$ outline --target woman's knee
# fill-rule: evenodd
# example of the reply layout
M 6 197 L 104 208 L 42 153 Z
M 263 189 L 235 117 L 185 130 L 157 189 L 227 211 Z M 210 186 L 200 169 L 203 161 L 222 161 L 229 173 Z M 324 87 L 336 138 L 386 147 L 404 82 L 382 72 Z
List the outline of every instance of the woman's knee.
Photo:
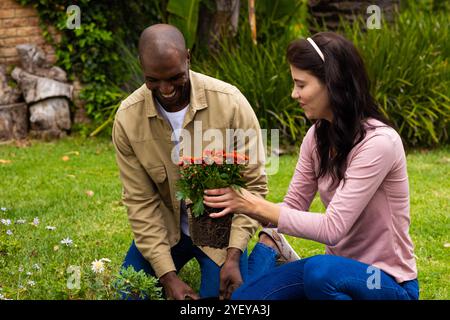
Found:
M 318 255 L 312 257 L 305 263 L 304 270 L 304 277 L 305 293 L 309 296 L 314 293 L 321 292 L 333 286 L 333 281 L 337 278 L 336 274 L 338 271 L 334 262 L 330 255 Z

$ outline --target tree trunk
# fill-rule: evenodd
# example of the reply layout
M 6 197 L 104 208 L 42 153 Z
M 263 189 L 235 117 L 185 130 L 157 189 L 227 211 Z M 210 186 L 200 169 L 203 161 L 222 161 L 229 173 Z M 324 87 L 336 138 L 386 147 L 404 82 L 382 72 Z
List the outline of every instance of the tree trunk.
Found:
M 202 17 L 199 21 L 199 38 L 202 44 L 206 44 L 211 52 L 217 52 L 220 50 L 218 42 L 224 37 L 227 37 L 236 35 L 238 29 L 238 25 L 240 4 L 240 0 L 215 0 L 215 8 L 211 8 L 201 4 L 199 17 Z

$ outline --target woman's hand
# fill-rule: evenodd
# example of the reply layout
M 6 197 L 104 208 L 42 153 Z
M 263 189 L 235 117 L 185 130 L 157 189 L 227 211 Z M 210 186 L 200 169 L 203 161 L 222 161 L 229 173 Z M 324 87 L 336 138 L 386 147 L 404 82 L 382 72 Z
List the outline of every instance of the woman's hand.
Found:
M 225 208 L 220 213 L 214 213 L 210 214 L 210 217 L 215 218 L 222 217 L 230 213 L 240 213 L 245 214 L 250 216 L 254 215 L 255 208 L 259 200 L 262 200 L 242 187 L 237 190 L 229 187 L 227 188 L 205 190 L 204 203 L 206 205 L 213 208 Z

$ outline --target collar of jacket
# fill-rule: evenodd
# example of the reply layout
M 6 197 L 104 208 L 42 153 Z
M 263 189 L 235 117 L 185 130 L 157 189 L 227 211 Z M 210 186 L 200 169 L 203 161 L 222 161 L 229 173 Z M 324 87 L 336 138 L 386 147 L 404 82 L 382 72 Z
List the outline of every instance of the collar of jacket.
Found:
M 206 101 L 205 88 L 205 84 L 195 71 L 189 70 L 189 76 L 191 88 L 189 107 L 189 111 L 193 114 L 197 111 L 208 107 Z M 150 90 L 146 89 L 144 94 L 145 102 L 145 107 L 147 111 L 147 117 L 154 117 L 159 115 L 155 106 L 154 100 L 152 94 Z

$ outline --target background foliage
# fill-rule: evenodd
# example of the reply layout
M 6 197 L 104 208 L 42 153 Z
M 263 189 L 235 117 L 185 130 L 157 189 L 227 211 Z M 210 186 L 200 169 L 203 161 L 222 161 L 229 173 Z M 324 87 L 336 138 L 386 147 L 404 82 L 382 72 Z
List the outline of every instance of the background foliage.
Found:
M 81 29 L 70 30 L 66 28 L 66 9 L 73 1 L 19 0 L 24 4 L 31 4 L 38 9 L 47 37 L 51 40 L 51 35 L 46 29 L 48 25 L 55 26 L 62 36 L 61 41 L 55 44 L 59 65 L 80 79 L 84 86 L 81 96 L 86 102 L 87 113 L 94 120 L 95 133 L 110 128 L 114 114 L 121 100 L 143 83 L 136 48 L 139 34 L 146 26 L 159 22 L 167 22 L 175 24 L 182 30 L 193 53 L 192 68 L 234 84 L 242 91 L 254 108 L 263 128 L 279 128 L 284 144 L 298 144 L 309 124 L 302 111 L 290 97 L 292 86 L 289 69 L 284 57 L 287 44 L 293 39 L 309 35 L 307 20 L 308 14 L 305 0 L 256 0 L 256 10 L 258 42 L 255 46 L 251 40 L 246 1 L 241 1 L 240 17 L 238 34 L 233 38 L 224 38 L 219 41 L 219 50 L 212 51 L 205 47 L 197 36 L 200 17 L 198 13 L 202 5 L 214 10 L 215 0 L 170 0 L 130 1 L 82 0 L 75 2 L 81 8 Z M 344 20 L 340 31 L 353 41 L 364 57 L 373 85 L 374 95 L 385 113 L 396 125 L 408 146 L 432 146 L 449 143 L 450 104 L 449 91 L 449 43 L 448 39 L 449 5 L 445 1 L 428 0 L 419 2 L 402 0 L 401 10 L 392 24 L 382 23 L 382 29 L 368 30 L 364 28 L 365 21 L 351 25 Z M 105 130 L 106 136 L 111 131 Z

